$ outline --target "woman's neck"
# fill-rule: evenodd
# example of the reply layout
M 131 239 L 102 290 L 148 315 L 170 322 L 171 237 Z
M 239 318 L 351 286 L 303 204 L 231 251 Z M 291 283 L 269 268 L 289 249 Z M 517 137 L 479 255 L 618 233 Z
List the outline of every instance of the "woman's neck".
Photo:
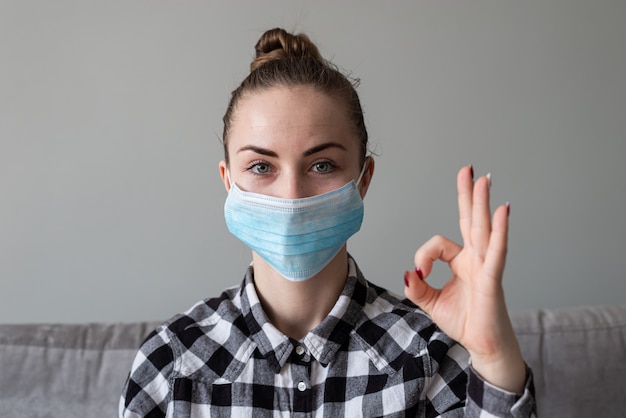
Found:
M 348 272 L 347 251 L 345 246 L 320 273 L 307 280 L 298 282 L 289 281 L 275 272 L 263 259 L 253 252 L 254 268 L 254 278 L 256 290 L 267 317 L 274 326 L 286 335 L 294 339 L 299 340 L 320 323 L 332 309 L 339 297 L 344 287 Z

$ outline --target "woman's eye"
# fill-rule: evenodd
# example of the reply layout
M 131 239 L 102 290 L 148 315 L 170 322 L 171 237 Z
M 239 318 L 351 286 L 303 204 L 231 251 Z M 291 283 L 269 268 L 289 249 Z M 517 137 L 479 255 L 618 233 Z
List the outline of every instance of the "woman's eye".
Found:
M 313 165 L 313 169 L 315 172 L 322 173 L 327 173 L 331 171 L 333 167 L 332 163 L 325 161 L 321 161 L 323 162 L 318 162 Z
M 265 163 L 255 163 L 249 168 L 253 173 L 258 174 L 266 174 L 270 172 L 271 168 L 269 164 Z

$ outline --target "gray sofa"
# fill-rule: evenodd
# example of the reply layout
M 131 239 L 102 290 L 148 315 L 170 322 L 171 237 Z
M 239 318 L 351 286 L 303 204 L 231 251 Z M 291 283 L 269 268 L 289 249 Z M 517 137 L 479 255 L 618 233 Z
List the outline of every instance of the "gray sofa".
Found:
M 0 325 L 0 418 L 22 417 L 115 417 L 121 388 L 128 372 L 137 347 L 157 323 L 129 323 L 125 324 L 43 325 Z M 626 417 L 626 305 L 570 308 L 516 312 L 511 315 L 526 359 L 534 371 L 537 394 L 539 416 L 553 418 Z

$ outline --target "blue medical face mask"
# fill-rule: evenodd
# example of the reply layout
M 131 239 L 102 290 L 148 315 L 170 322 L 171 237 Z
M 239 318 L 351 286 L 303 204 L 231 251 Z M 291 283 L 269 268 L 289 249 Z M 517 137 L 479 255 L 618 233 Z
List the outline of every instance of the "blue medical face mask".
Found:
M 364 211 L 363 202 L 358 189 L 358 184 L 365 169 L 365 165 L 357 182 L 353 180 L 341 188 L 320 195 L 298 199 L 285 199 L 243 191 L 232 182 L 225 204 L 224 211 L 226 223 L 230 232 L 266 261 L 279 274 L 291 281 L 302 281 L 311 278 L 329 264 L 350 237 L 358 231 L 362 223 Z

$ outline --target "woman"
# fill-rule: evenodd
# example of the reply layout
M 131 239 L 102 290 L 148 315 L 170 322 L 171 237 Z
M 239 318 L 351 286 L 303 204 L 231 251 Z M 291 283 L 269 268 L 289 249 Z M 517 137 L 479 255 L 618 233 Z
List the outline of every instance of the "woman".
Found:
M 463 247 L 442 237 L 434 237 L 415 253 L 415 268 L 405 274 L 405 293 L 409 300 L 402 301 L 366 280 L 347 251 L 346 240 L 361 227 L 363 202 L 374 172 L 374 159 L 367 155 L 367 133 L 359 100 L 352 83 L 323 58 L 307 37 L 273 29 L 261 35 L 250 74 L 234 92 L 224 118 L 224 159 L 218 166 L 228 194 L 224 213 L 229 230 L 252 249 L 252 262 L 240 287 L 226 290 L 220 297 L 203 301 L 155 330 L 139 349 L 120 403 L 120 416 L 485 416 L 534 416 L 532 377 L 524 362 L 505 307 L 501 283 L 507 243 L 508 204 L 495 209 L 492 220 L 489 205 L 489 180 L 485 176 L 474 181 L 472 166 L 463 167 L 458 174 L 459 208 Z M 448 263 L 454 275 L 442 289 L 434 289 L 424 281 L 438 258 Z

